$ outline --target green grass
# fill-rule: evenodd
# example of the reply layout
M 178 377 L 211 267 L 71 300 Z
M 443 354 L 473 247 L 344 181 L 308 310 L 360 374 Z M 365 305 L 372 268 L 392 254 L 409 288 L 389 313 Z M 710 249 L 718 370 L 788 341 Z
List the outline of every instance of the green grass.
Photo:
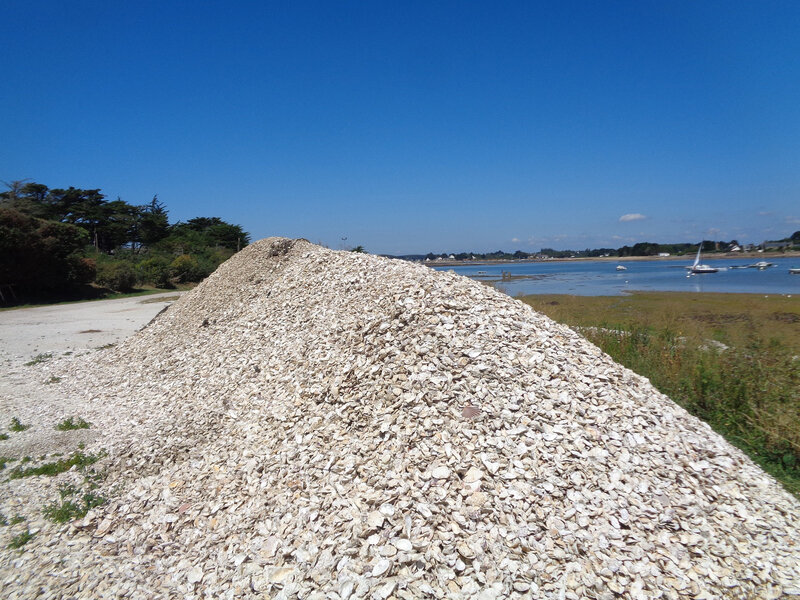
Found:
M 51 376 L 51 377 L 43 383 L 48 384 L 52 384 L 59 383 L 62 379 L 61 377 L 53 376 Z
M 23 364 L 26 366 L 33 366 L 44 362 L 52 358 L 53 354 L 51 353 L 40 353 L 30 361 Z
M 87 429 L 90 428 L 91 424 L 80 417 L 76 422 L 73 417 L 68 417 L 63 421 L 59 423 L 55 426 L 55 429 L 63 431 L 83 429 Z
M 25 518 L 19 515 L 16 515 L 11 519 L 10 524 L 12 525 L 21 523 L 25 521 Z
M 17 417 L 13 417 L 9 426 L 9 430 L 13 432 L 21 432 L 27 430 L 32 426 L 28 425 L 22 424 Z
M 38 466 L 25 468 L 21 467 L 17 467 L 9 472 L 9 479 L 17 479 L 40 475 L 53 476 L 67 471 L 74 466 L 83 469 L 97 462 L 103 455 L 88 455 L 79 451 L 66 458 L 53 462 L 43 464 Z
M 9 548 L 14 549 L 19 549 L 30 541 L 34 536 L 30 531 L 26 529 L 27 530 L 12 538 L 11 542 L 8 545 Z
M 2 432 L 1 434 L 0 432 L 0 441 L 9 439 L 9 435 L 6 433 Z
M 585 336 L 618 362 L 649 379 L 655 386 L 693 414 L 706 421 L 729 441 L 743 450 L 766 471 L 781 481 L 789 491 L 800 496 L 800 332 L 800 299 L 732 294 L 693 294 L 647 293 L 624 297 L 530 296 L 523 300 L 555 319 L 580 329 Z M 709 344 L 709 339 L 723 343 L 728 349 L 721 350 Z

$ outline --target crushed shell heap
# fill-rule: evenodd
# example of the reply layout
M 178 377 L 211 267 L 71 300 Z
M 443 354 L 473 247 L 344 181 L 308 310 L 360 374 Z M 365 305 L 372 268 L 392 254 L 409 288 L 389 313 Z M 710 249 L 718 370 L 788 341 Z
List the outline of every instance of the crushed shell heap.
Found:
M 365 598 L 774 598 L 800 594 L 800 504 L 738 451 L 635 374 L 617 364 L 577 334 L 495 290 L 462 277 L 395 260 L 324 249 L 301 240 L 270 238 L 247 247 L 138 333 L 115 349 L 50 365 L 51 372 L 64 378 L 70 400 L 100 433 L 88 451 L 106 450 L 103 491 L 111 500 L 68 525 L 46 525 L 21 551 L 2 549 L 2 597 Z M 35 481 L 19 480 L 17 494 Z

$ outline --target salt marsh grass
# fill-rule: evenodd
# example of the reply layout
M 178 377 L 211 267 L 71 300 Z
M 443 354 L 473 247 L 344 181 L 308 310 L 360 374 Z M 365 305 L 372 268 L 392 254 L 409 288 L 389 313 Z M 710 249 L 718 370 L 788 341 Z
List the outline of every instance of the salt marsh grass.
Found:
M 649 379 L 655 386 L 693 414 L 704 420 L 784 484 L 787 489 L 800 497 L 800 298 L 730 294 L 638 293 L 624 297 L 528 296 L 523 301 L 556 320 L 577 328 L 590 340 L 620 363 Z

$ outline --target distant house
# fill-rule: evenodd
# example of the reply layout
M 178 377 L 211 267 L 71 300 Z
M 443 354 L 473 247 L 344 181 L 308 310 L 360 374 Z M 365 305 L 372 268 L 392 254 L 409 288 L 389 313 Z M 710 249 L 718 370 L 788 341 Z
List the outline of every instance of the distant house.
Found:
M 662 257 L 669 257 L 670 255 L 670 253 L 666 252 L 661 252 L 657 254 L 659 255 L 657 256 Z
M 781 250 L 785 248 L 791 244 L 784 240 L 779 241 L 767 241 L 763 242 L 762 247 L 765 250 Z
M 743 249 L 739 246 L 734 244 L 729 248 L 729 252 L 741 252 L 742 250 Z

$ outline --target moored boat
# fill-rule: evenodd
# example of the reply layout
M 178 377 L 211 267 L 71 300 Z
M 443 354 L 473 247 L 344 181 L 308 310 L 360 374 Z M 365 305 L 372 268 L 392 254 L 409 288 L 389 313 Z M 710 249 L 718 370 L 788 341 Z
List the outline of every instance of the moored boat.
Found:
M 718 272 L 718 269 L 714 267 L 700 263 L 701 251 L 702 247 L 702 243 L 698 246 L 698 251 L 694 262 L 692 266 L 688 268 L 692 274 L 697 274 L 714 273 Z

